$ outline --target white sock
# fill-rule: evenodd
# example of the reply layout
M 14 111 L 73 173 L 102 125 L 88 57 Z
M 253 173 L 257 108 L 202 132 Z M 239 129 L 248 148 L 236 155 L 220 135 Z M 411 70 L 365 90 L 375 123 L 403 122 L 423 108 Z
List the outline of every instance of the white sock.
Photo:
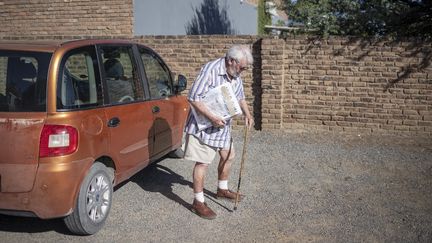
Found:
M 219 180 L 218 183 L 218 188 L 220 189 L 227 190 L 228 188 L 228 180 Z
M 203 203 L 204 201 L 204 193 L 202 192 L 197 192 L 199 193 L 194 193 L 194 198 L 198 201 Z

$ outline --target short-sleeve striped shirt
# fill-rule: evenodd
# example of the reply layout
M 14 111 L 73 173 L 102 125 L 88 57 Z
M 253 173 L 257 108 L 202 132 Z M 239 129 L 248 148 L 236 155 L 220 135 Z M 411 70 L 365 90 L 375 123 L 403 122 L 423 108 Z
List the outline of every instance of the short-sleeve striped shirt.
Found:
M 203 66 L 198 76 L 192 85 L 188 95 L 188 101 L 200 101 L 206 94 L 210 90 L 227 82 L 231 83 L 232 87 L 237 99 L 240 101 L 244 98 L 243 82 L 240 77 L 230 80 L 227 75 L 225 62 L 225 58 L 221 58 L 210 62 Z M 231 123 L 232 119 L 228 120 L 223 128 L 210 127 L 201 131 L 198 130 L 197 123 L 193 114 L 190 111 L 188 117 L 185 128 L 186 134 L 191 134 L 207 145 L 218 148 L 225 148 L 229 147 L 231 140 Z

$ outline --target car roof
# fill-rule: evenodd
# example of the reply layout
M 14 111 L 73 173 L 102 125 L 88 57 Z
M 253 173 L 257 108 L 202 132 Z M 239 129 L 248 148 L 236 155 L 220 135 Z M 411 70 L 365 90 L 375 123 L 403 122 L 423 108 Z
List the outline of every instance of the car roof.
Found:
M 52 52 L 56 49 L 61 45 L 61 41 L 45 41 L 25 40 L 1 40 L 0 43 L 0 49 L 12 50 L 33 51 Z
M 130 44 L 134 43 L 133 41 L 121 39 L 80 39 L 78 40 L 0 40 L 0 50 L 11 50 L 32 51 L 49 52 L 53 52 L 61 46 L 76 47 L 87 45 L 102 44 Z

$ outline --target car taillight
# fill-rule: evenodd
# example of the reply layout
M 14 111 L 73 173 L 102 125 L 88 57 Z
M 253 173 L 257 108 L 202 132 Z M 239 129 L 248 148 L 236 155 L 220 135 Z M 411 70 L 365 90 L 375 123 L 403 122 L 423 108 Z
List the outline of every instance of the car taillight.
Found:
M 78 146 L 78 131 L 74 127 L 66 125 L 44 125 L 41 135 L 40 140 L 40 144 L 39 157 L 48 157 L 66 155 L 75 152 Z

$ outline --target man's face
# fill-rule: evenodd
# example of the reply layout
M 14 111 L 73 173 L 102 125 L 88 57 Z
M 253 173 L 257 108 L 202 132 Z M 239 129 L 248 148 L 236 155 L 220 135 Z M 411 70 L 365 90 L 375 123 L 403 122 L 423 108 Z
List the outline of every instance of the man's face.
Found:
M 227 71 L 229 75 L 233 78 L 238 78 L 243 71 L 248 69 L 248 66 L 246 60 L 242 59 L 243 60 L 237 60 L 233 58 L 230 58 L 228 61 Z

